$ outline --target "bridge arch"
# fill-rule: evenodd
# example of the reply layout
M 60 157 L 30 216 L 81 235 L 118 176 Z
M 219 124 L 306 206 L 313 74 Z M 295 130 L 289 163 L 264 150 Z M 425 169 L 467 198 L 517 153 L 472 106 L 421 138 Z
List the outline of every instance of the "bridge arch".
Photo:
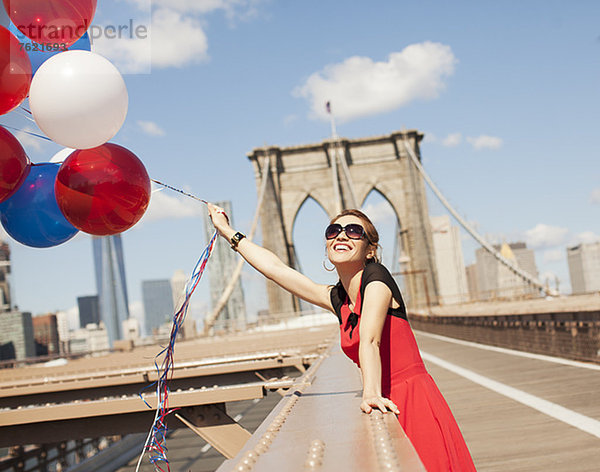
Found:
M 317 282 L 327 284 L 336 283 L 337 279 L 324 269 L 323 264 L 326 257 L 324 231 L 329 221 L 329 216 L 319 201 L 308 195 L 299 208 L 295 216 L 292 232 L 292 244 L 297 268 L 306 275 Z M 308 308 L 304 305 L 303 312 Z
M 391 205 L 398 221 L 402 223 L 402 243 L 409 260 L 408 269 L 423 274 L 421 283 L 408 286 L 408 296 L 415 305 L 425 304 L 427 299 L 437 300 L 438 287 L 429 217 L 423 179 L 411 162 L 404 145 L 406 143 L 420 157 L 419 144 L 424 135 L 411 129 L 382 136 L 353 139 L 327 140 L 320 143 L 289 147 L 267 147 L 254 149 L 248 156 L 254 167 L 257 187 L 262 180 L 262 172 L 268 172 L 264 201 L 260 211 L 263 237 L 263 244 L 291 266 L 297 265 L 293 241 L 293 227 L 298 211 L 309 197 L 319 204 L 331 218 L 342 209 L 357 206 L 374 190 L 383 196 Z M 267 282 L 270 313 L 291 313 L 298 310 L 298 301 L 272 283 Z M 268 158 L 269 166 L 261 166 L 264 157 Z

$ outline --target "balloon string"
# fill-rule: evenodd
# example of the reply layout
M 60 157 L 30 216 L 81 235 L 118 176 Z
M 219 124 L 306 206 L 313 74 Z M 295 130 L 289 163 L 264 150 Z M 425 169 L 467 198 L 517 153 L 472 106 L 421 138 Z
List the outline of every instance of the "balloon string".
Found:
M 157 381 L 143 389 L 138 395 L 150 409 L 151 407 L 142 395 L 143 391 L 152 386 L 156 386 L 157 407 L 153 423 L 139 457 L 135 471 L 139 471 L 145 452 L 149 452 L 149 460 L 154 466 L 155 470 L 165 472 L 158 464 L 163 462 L 169 472 L 170 466 L 167 457 L 166 439 L 168 431 L 166 420 L 168 415 L 179 408 L 169 408 L 169 392 L 168 381 L 172 379 L 174 366 L 174 351 L 177 338 L 183 327 L 190 303 L 191 298 L 204 272 L 209 258 L 212 253 L 218 233 L 215 231 L 199 259 L 185 288 L 185 296 L 180 308 L 174 314 L 168 346 L 156 355 L 154 363 L 157 370 Z M 162 357 L 160 367 L 158 361 Z
M 50 141 L 52 141 L 51 139 L 45 136 L 22 129 L 13 127 L 5 124 L 2 124 L 2 126 L 8 129 L 10 129 L 14 131 L 20 132 L 43 139 Z
M 151 179 L 151 181 L 166 188 L 180 193 L 203 203 L 208 203 L 206 200 L 202 199 L 184 191 L 171 186 L 162 182 L 158 181 L 154 179 Z
M 19 108 L 15 109 L 15 111 L 20 112 L 21 116 L 25 117 L 28 120 L 34 123 L 35 123 L 35 121 L 32 117 L 31 119 L 32 112 L 29 110 L 21 106 Z

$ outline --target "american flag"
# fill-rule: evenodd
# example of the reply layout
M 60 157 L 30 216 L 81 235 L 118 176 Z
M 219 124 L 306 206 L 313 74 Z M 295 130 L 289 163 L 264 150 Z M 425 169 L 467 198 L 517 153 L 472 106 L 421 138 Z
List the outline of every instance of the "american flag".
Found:
M 330 101 L 327 101 L 326 104 L 326 110 L 328 114 L 331 114 L 331 105 Z

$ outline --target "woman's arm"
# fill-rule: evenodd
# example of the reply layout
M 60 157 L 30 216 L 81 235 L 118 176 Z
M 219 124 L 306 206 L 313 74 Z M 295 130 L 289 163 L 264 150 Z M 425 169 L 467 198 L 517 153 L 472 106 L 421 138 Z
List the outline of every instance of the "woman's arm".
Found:
M 315 283 L 307 277 L 283 263 L 274 253 L 250 241 L 244 237 L 237 246 L 237 250 L 244 259 L 253 267 L 265 276 L 289 292 L 315 305 L 333 312 L 329 294 L 330 286 Z M 228 218 L 217 206 L 208 203 L 209 214 L 215 227 L 221 236 L 230 242 L 232 236 L 237 232 L 229 225 Z
M 397 406 L 390 400 L 383 397 L 381 391 L 382 375 L 380 349 L 380 342 L 383 328 L 392 297 L 391 291 L 383 282 L 373 281 L 366 286 L 361 312 L 361 318 L 359 332 L 360 336 L 359 357 L 363 382 L 363 396 L 361 408 L 365 413 L 370 413 L 374 407 L 383 412 L 389 410 L 397 414 L 399 413 Z

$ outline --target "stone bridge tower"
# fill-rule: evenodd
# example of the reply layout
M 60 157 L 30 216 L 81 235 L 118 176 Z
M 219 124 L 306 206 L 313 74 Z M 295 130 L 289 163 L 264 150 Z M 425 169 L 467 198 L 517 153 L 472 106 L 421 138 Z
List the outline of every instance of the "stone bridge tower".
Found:
M 297 267 L 294 246 L 292 239 L 293 227 L 298 212 L 307 198 L 311 197 L 322 207 L 330 218 L 346 208 L 360 207 L 372 190 L 378 191 L 391 205 L 399 223 L 401 247 L 409 259 L 405 267 L 407 297 L 412 307 L 438 300 L 438 286 L 433 246 L 424 182 L 411 160 L 405 147 L 405 142 L 420 159 L 419 143 L 424 136 L 414 129 L 376 137 L 327 140 L 320 143 L 281 148 L 267 147 L 254 149 L 248 156 L 254 167 L 257 186 L 260 186 L 266 156 L 269 162 L 265 194 L 260 213 L 264 246 L 271 250 L 292 267 Z M 270 314 L 291 314 L 299 309 L 298 300 L 271 282 L 266 281 Z

